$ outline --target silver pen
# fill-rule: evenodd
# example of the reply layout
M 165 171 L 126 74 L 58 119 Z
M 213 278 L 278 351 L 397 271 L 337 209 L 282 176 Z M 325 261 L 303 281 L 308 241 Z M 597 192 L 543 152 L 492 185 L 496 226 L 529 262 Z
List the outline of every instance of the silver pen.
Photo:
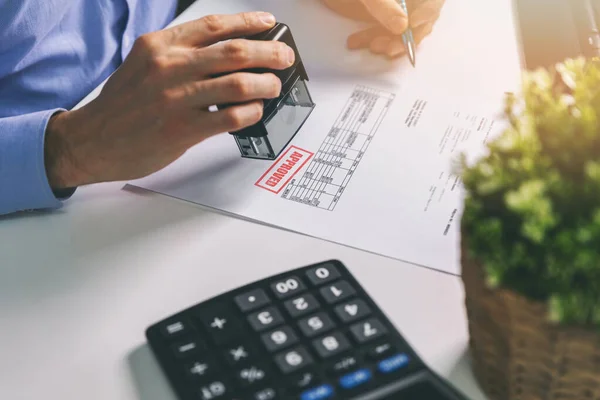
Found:
M 415 44 L 413 34 L 410 25 L 403 34 L 403 41 L 413 67 L 415 67 L 416 63 L 416 57 Z M 398 0 L 398 1 L 407 15 L 408 17 L 408 10 L 406 0 Z

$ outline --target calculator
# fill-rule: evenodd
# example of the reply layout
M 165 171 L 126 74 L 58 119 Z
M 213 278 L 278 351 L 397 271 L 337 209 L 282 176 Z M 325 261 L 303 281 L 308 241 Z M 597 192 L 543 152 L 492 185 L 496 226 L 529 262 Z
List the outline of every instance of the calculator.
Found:
M 421 359 L 342 262 L 338 260 L 328 260 L 265 278 L 196 304 L 150 326 L 146 331 L 146 338 L 154 355 L 179 400 L 336 400 L 341 399 L 356 400 L 467 400 L 464 396 L 430 369 Z

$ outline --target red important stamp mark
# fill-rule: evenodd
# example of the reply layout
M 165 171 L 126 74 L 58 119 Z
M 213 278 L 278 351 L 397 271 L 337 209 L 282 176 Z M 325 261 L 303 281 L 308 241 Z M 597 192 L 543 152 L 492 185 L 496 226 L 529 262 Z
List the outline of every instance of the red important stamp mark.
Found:
M 290 146 L 271 166 L 259 179 L 254 185 L 277 194 L 285 187 L 294 176 L 309 160 L 314 154 L 313 153 L 295 146 Z

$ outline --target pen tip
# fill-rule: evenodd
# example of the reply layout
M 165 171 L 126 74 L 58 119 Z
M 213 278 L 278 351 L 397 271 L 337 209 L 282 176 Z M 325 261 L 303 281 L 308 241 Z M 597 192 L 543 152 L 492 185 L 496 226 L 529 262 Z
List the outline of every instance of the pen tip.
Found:
M 410 47 L 409 54 L 409 58 L 411 63 L 413 67 L 416 67 L 416 58 L 414 50 L 411 48 Z

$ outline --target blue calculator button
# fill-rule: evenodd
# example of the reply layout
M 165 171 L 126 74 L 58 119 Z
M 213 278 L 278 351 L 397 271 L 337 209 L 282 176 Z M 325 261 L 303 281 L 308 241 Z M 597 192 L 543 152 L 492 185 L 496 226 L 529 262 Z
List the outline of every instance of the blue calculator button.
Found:
M 345 389 L 351 389 L 367 382 L 371 379 L 372 376 L 370 371 L 367 369 L 360 369 L 360 370 L 350 373 L 340 378 L 340 385 Z
M 301 396 L 301 400 L 320 400 L 327 399 L 333 396 L 334 392 L 332 387 L 326 384 L 304 391 Z
M 401 354 L 397 354 L 393 356 L 379 362 L 378 366 L 379 370 L 383 373 L 389 373 L 394 371 L 405 366 L 409 363 L 409 358 L 406 354 L 402 353 Z

